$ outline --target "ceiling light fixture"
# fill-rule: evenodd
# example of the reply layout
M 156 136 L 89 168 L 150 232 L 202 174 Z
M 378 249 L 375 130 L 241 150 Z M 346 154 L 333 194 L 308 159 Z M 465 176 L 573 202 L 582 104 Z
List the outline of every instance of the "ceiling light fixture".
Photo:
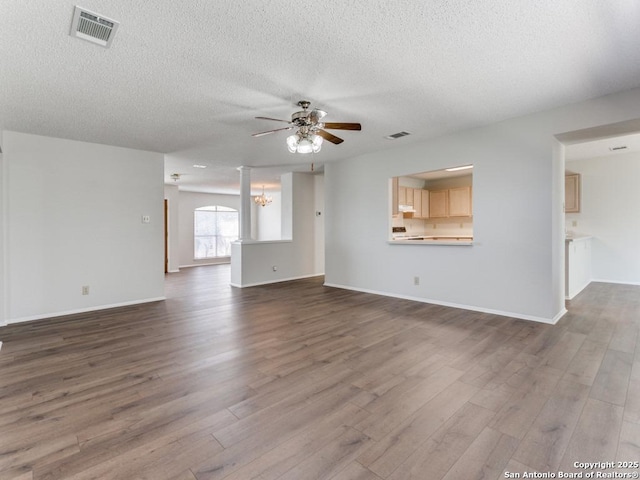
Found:
M 193 167 L 195 168 L 204 169 L 208 167 L 205 165 L 197 164 L 193 164 Z
M 295 134 L 288 137 L 286 141 L 289 152 L 294 153 L 318 153 L 321 149 L 323 139 L 320 135 L 314 134 L 304 133 L 300 130 Z
M 473 168 L 473 165 L 465 165 L 467 166 L 463 166 L 451 168 L 444 169 L 450 172 L 462 170 L 469 169 Z
M 262 190 L 262 194 L 254 197 L 254 202 L 258 205 L 262 206 L 263 207 L 272 203 L 273 200 L 271 196 L 266 196 L 265 193 L 264 189 L 264 185 L 263 184 Z

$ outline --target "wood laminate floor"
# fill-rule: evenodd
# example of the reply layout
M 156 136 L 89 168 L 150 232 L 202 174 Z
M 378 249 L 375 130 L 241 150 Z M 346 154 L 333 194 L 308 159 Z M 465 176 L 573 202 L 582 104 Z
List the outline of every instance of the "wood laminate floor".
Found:
M 506 478 L 504 472 L 614 472 L 616 468 L 575 469 L 574 462 L 640 462 L 640 351 L 637 346 L 640 321 L 640 287 L 593 283 L 569 304 L 569 313 L 555 326 L 325 287 L 319 278 L 240 290 L 228 287 L 229 266 L 189 268 L 167 277 L 167 301 L 4 327 L 0 331 L 4 343 L 0 356 L 0 479 L 27 480 L 77 479 L 274 480 L 330 479 L 335 480 L 461 480 Z M 620 468 L 621 473 L 639 472 L 639 468 Z

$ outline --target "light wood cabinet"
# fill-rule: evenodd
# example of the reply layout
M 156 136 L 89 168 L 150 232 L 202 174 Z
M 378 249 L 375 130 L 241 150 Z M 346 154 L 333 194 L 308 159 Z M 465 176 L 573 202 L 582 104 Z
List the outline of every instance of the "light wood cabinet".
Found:
M 472 203 L 471 186 L 466 186 L 464 187 L 452 188 L 448 190 L 449 194 L 449 210 L 448 217 L 467 217 L 472 215 Z
M 422 218 L 422 190 L 420 189 L 412 189 L 413 197 L 413 207 L 415 211 L 413 215 L 414 218 Z
M 422 190 L 421 193 L 422 193 L 421 198 L 422 203 L 421 204 L 422 218 L 429 218 L 430 213 L 429 204 L 430 206 L 429 197 L 429 191 L 427 190 Z
M 448 190 L 429 190 L 429 218 L 443 218 L 448 217 Z
M 399 213 L 398 204 L 399 204 L 398 199 L 398 193 L 399 181 L 398 177 L 393 177 L 391 180 L 391 185 L 392 215 L 396 215 Z
M 565 213 L 579 213 L 580 211 L 580 174 L 572 174 L 568 175 L 565 175 Z
M 429 218 L 435 218 L 460 217 L 468 217 L 472 216 L 472 203 L 471 186 L 466 186 L 442 190 L 429 191 Z
M 429 218 L 429 191 L 422 189 L 413 189 L 413 207 L 415 211 L 413 214 L 413 218 L 417 218 L 422 219 Z
M 414 201 L 413 188 L 400 186 L 398 189 L 398 204 L 403 205 L 414 206 Z
M 398 204 L 401 205 L 406 205 L 406 187 L 402 187 L 400 185 L 398 188 Z

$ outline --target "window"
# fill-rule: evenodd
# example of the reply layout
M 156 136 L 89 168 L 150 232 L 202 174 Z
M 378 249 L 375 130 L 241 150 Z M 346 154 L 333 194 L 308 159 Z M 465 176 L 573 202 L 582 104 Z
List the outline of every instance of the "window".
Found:
M 194 211 L 194 259 L 202 259 L 231 256 L 231 243 L 238 238 L 238 212 L 231 208 L 220 206 L 208 206 L 199 208 Z

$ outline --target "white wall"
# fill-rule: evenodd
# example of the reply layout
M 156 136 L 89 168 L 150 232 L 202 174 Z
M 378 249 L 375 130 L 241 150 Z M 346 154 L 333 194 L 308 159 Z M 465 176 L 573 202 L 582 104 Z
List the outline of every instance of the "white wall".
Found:
M 8 321 L 14 322 L 106 307 L 161 299 L 164 295 L 163 258 L 163 154 L 5 131 L 3 135 L 7 206 L 4 220 L 7 231 L 7 262 L 5 266 L 5 281 L 8 286 Z M 90 295 L 81 295 L 84 284 L 90 287 Z M 151 216 L 150 224 L 142 224 L 142 215 Z
M 292 173 L 293 193 L 292 212 L 293 228 L 292 257 L 288 262 L 291 268 L 291 278 L 314 275 L 321 273 L 316 270 L 315 254 L 316 250 L 315 245 L 315 190 L 314 175 L 302 173 Z
M 454 134 L 424 142 L 361 156 L 345 161 L 328 163 L 325 167 L 326 189 L 326 284 L 332 285 L 548 322 L 555 322 L 564 312 L 564 225 L 562 213 L 562 187 L 557 179 L 562 173 L 555 134 L 637 118 L 640 107 L 640 89 L 630 91 Z M 441 169 L 452 164 L 474 163 L 474 246 L 393 245 L 388 244 L 388 200 L 389 178 L 407 173 Z M 420 276 L 420 286 L 413 285 L 414 276 Z
M 325 253 L 325 236 L 324 219 L 325 209 L 324 205 L 325 201 L 324 196 L 324 174 L 317 174 L 313 176 L 314 182 L 314 213 L 315 217 L 314 228 L 315 264 L 314 271 L 319 274 L 324 273 Z
M 184 267 L 200 265 L 223 263 L 228 263 L 230 258 L 194 260 L 194 209 L 206 206 L 217 205 L 228 207 L 238 210 L 240 204 L 238 195 L 213 194 L 180 191 L 178 196 L 179 206 L 179 243 L 180 247 L 179 260 L 179 266 Z
M 316 270 L 315 248 L 315 184 L 313 175 L 301 173 L 290 173 L 282 176 L 283 221 L 283 225 L 292 225 L 292 234 L 290 240 L 263 242 L 234 243 L 232 250 L 231 281 L 234 286 L 244 287 L 318 275 L 322 273 Z M 291 211 L 291 219 L 286 218 L 289 210 Z
M 282 213 L 281 192 L 268 192 L 267 195 L 272 197 L 272 203 L 263 207 L 252 202 L 252 217 L 255 221 L 254 233 L 252 236 L 255 240 L 262 241 L 278 240 L 282 239 L 281 229 Z
M 6 325 L 8 314 L 7 309 L 8 305 L 6 299 L 7 298 L 5 276 L 6 276 L 5 265 L 6 250 L 5 227 L 6 212 L 5 209 L 5 196 L 7 192 L 7 187 L 5 184 L 5 180 L 3 154 L 0 152 L 0 326 Z
M 294 177 L 292 173 L 288 173 L 281 176 L 281 200 L 282 204 L 281 211 L 281 239 L 291 240 L 293 238 L 294 224 L 294 190 L 293 185 Z
M 630 153 L 566 162 L 566 169 L 581 174 L 581 213 L 566 214 L 568 230 L 593 236 L 592 245 L 592 276 L 595 281 L 640 284 L 640 216 L 638 212 L 640 208 L 640 153 Z M 577 221 L 577 227 L 572 226 L 573 221 Z

